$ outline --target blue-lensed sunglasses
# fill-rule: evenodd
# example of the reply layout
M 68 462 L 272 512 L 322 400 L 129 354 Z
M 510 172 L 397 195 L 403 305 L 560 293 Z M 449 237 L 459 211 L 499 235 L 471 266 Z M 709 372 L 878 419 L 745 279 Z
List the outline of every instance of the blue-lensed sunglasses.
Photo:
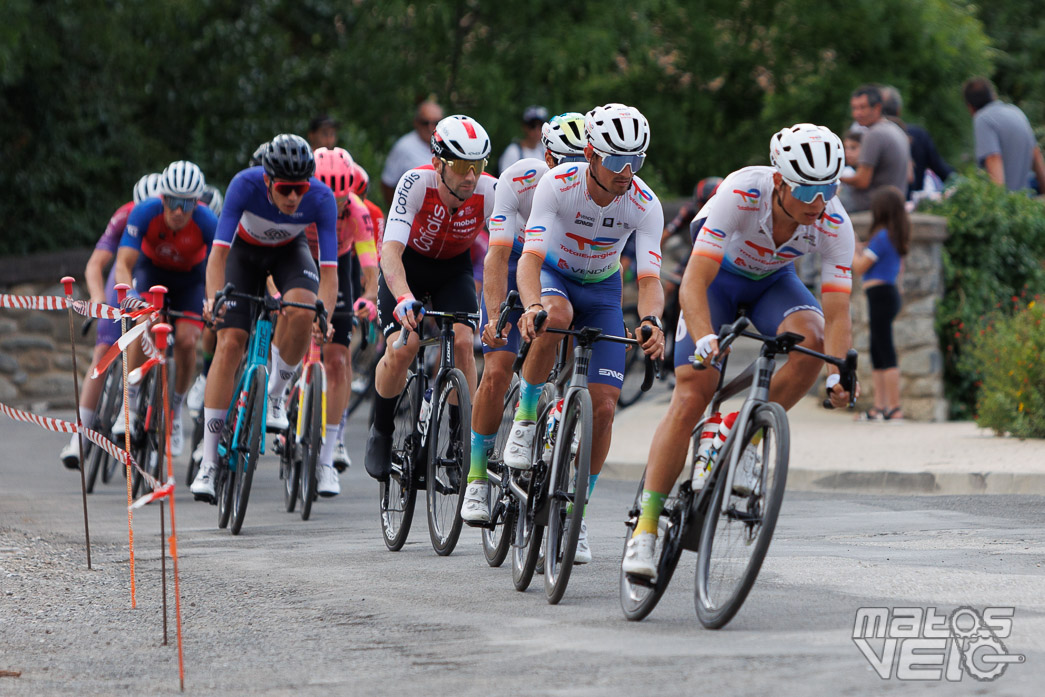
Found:
M 624 168 L 630 165 L 633 174 L 638 172 L 641 168 L 644 162 L 646 154 L 628 155 L 611 155 L 599 153 L 603 166 L 612 172 L 617 173 L 622 172 Z
M 177 197 L 168 195 L 163 197 L 164 204 L 173 211 L 180 209 L 187 212 L 194 209 L 199 199 L 188 197 Z
M 798 184 L 789 181 L 785 179 L 791 190 L 792 196 L 803 203 L 812 203 L 816 200 L 817 196 L 821 196 L 825 203 L 835 197 L 839 188 L 839 183 L 812 185 Z
M 554 155 L 557 164 L 585 162 L 586 160 L 583 154 L 578 155 Z

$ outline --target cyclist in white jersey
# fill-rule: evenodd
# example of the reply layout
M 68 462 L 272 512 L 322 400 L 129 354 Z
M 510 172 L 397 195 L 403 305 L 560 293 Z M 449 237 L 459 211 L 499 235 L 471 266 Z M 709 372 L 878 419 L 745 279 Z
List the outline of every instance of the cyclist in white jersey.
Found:
M 490 246 L 485 259 L 483 298 L 481 304 L 483 333 L 484 371 L 473 401 L 471 441 L 471 464 L 461 514 L 465 521 L 488 522 L 490 517 L 487 465 L 489 453 L 493 446 L 501 419 L 503 400 L 511 381 L 513 360 L 519 346 L 519 333 L 513 323 L 518 321 L 519 311 L 512 312 L 506 328 L 507 336 L 503 338 L 496 333 L 501 304 L 509 292 L 516 289 L 515 277 L 518 261 L 523 249 L 525 230 L 537 184 L 549 169 L 560 164 L 584 162 L 584 148 L 587 142 L 584 132 L 584 116 L 576 112 L 569 112 L 554 117 L 543 125 L 542 136 L 545 152 L 543 159 L 525 158 L 507 167 L 498 180 L 493 211 L 488 223 Z
M 695 354 L 706 360 L 718 356 L 717 329 L 734 320 L 741 304 L 759 331 L 768 334 L 790 331 L 807 337 L 800 345 L 841 357 L 852 344 L 849 305 L 855 240 L 852 225 L 836 194 L 845 156 L 840 139 L 825 127 L 799 123 L 772 136 L 770 150 L 773 167 L 748 167 L 730 174 L 694 219 L 695 244 L 679 291 L 682 314 L 676 336 L 676 384 L 670 405 L 652 439 L 641 503 L 641 515 L 622 562 L 623 571 L 652 578 L 656 573 L 655 547 L 658 519 L 666 498 L 683 467 L 690 435 L 715 391 L 719 376 L 717 370 L 697 371 L 685 366 Z M 770 399 L 789 409 L 809 391 L 818 376 L 822 361 L 793 352 L 772 380 Z M 793 259 L 817 251 L 822 257 L 822 307 L 796 276 Z M 755 448 L 747 446 L 735 477 L 734 493 L 748 494 L 758 473 Z M 833 406 L 844 407 L 850 395 L 841 388 L 837 367 L 828 366 L 827 384 Z
M 664 215 L 659 200 L 635 174 L 644 161 L 650 135 L 648 123 L 638 110 L 618 103 L 595 108 L 585 116 L 587 163 L 560 165 L 550 170 L 537 186 L 516 279 L 525 310 L 518 323 L 521 336 L 534 343 L 522 371 L 519 408 L 505 451 L 505 464 L 518 469 L 529 468 L 535 428 L 537 398 L 554 362 L 558 336 L 545 334 L 544 327 L 597 326 L 608 334 L 624 335 L 621 295 L 620 253 L 631 234 L 636 236 L 639 296 L 638 305 L 644 324 L 652 327 L 651 337 L 641 345 L 646 354 L 658 359 L 663 351 L 662 315 L 664 299 L 659 273 L 661 260 L 660 243 Z M 589 498 L 608 451 L 614 411 L 623 381 L 624 346 L 611 342 L 598 342 L 594 347 L 588 376 L 593 408 L 593 435 L 589 487 Z M 592 558 L 583 521 L 574 563 L 586 563 Z M 547 323 L 538 330 L 533 322 L 541 309 L 548 312 Z

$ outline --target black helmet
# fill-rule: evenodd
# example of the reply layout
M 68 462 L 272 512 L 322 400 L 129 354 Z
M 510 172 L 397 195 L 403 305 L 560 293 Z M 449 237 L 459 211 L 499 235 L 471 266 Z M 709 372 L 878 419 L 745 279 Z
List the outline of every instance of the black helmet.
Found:
M 719 177 L 714 176 L 701 179 L 695 187 L 693 194 L 693 199 L 698 208 L 702 207 L 717 191 L 719 186 L 723 180 Z
M 273 138 L 262 158 L 262 163 L 266 172 L 270 177 L 294 181 L 301 181 L 309 179 L 313 175 L 315 168 L 315 162 L 311 148 L 306 140 L 299 136 L 292 134 L 281 134 Z
M 269 146 L 270 142 L 266 141 L 259 145 L 251 156 L 248 162 L 248 166 L 251 167 L 261 166 L 263 161 L 263 157 Z

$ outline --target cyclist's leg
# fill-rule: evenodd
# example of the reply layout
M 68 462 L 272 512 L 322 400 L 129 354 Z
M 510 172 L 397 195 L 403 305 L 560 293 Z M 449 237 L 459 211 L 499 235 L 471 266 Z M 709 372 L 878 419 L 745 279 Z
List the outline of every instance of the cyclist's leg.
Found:
M 169 283 L 168 304 L 173 311 L 193 314 L 192 318 L 181 318 L 175 321 L 174 354 L 176 369 L 174 393 L 171 397 L 172 437 L 172 451 L 175 456 L 180 455 L 182 446 L 181 414 L 186 394 L 194 377 L 196 366 L 196 347 L 203 327 L 202 318 L 199 314 L 205 295 L 205 261 L 187 273 L 167 273 Z
M 520 337 L 516 324 L 521 313 L 514 311 L 511 315 L 506 326 L 508 333 L 506 337 L 507 342 L 503 347 L 494 348 L 484 345 L 484 369 L 483 376 L 473 399 L 471 465 L 468 477 L 469 482 L 479 479 L 487 479 L 487 460 L 502 419 L 503 401 L 511 382 L 513 361 L 518 349 Z M 480 329 L 490 323 L 485 304 L 480 303 L 481 314 Z M 514 275 L 511 271 L 507 291 L 515 290 Z
M 351 379 L 351 364 L 349 348 L 353 324 L 352 317 L 353 288 L 351 281 L 351 254 L 345 254 L 338 258 L 338 295 L 337 304 L 330 319 L 334 330 L 332 341 L 326 344 L 323 354 L 323 363 L 327 378 L 327 397 L 325 435 L 319 458 L 319 492 L 328 496 L 340 492 L 339 478 L 334 467 L 334 454 L 339 442 L 340 416 L 348 403 Z
M 554 365 L 557 347 L 562 337 L 558 335 L 545 332 L 534 341 L 521 371 L 520 398 L 520 406 L 515 418 L 516 421 L 532 421 L 536 419 L 536 405 L 541 389 Z M 541 268 L 542 295 L 541 301 L 548 316 L 545 326 L 563 329 L 568 328 L 573 322 L 574 315 L 567 280 L 560 275 L 546 268 Z
M 276 401 L 281 407 L 283 391 L 309 347 L 311 328 L 316 315 L 312 311 L 301 308 L 287 307 L 283 311 L 274 334 L 271 350 L 270 375 L 268 392 L 271 406 Z M 272 260 L 270 269 L 274 282 L 286 301 L 310 305 L 315 304 L 319 287 L 318 272 L 304 236 L 300 235 L 293 241 L 278 248 L 279 255 Z

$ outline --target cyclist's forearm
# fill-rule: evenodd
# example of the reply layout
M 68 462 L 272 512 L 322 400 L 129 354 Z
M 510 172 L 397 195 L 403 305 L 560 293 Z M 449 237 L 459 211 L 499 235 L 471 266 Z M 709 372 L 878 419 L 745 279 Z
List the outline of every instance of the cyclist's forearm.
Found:
M 849 294 L 832 292 L 821 295 L 825 318 L 824 343 L 824 353 L 837 357 L 844 357 L 851 346 L 851 323 L 849 311 Z M 839 373 L 838 368 L 832 365 L 827 365 L 828 373 Z
M 640 317 L 653 316 L 661 318 L 664 310 L 664 296 L 663 287 L 659 278 L 650 276 L 639 279 L 638 284 L 639 289 L 638 300 L 638 310 Z
M 518 263 L 516 279 L 524 309 L 532 304 L 541 302 L 541 293 L 540 270 L 542 263 L 542 259 L 534 254 L 523 253 Z
M 325 266 L 320 268 L 319 298 L 322 300 L 329 316 L 331 316 L 336 306 L 338 287 L 337 266 Z
M 116 267 L 114 276 L 116 283 L 122 283 L 132 285 L 133 275 L 133 269 L 138 257 L 138 252 L 130 247 L 122 247 L 118 251 L 115 263 Z
M 378 290 L 378 266 L 362 267 L 364 285 L 363 296 L 373 302 L 376 301 Z
M 679 301 L 688 331 L 695 341 L 707 334 L 717 332 L 718 328 L 712 328 L 710 310 L 707 299 L 708 288 L 718 272 L 720 264 L 704 257 L 693 256 L 685 271 L 679 293 Z
M 224 287 L 225 283 L 225 271 L 226 263 L 230 248 L 222 246 L 213 246 L 208 258 L 206 270 L 206 290 L 208 299 L 213 299 L 216 293 Z
M 507 295 L 508 278 L 508 261 L 512 248 L 503 246 L 491 246 L 488 251 L 484 262 L 483 283 L 483 299 L 485 303 L 488 317 L 498 317 L 499 307 Z
M 381 272 L 389 289 L 395 298 L 399 298 L 411 292 L 407 281 L 404 267 L 401 259 L 406 246 L 400 242 L 392 241 L 387 241 L 382 245 L 381 266 Z
M 92 252 L 85 269 L 85 279 L 90 296 L 93 301 L 99 302 L 103 302 L 105 297 L 105 278 L 104 269 L 113 259 L 112 253 L 102 249 L 96 249 Z

